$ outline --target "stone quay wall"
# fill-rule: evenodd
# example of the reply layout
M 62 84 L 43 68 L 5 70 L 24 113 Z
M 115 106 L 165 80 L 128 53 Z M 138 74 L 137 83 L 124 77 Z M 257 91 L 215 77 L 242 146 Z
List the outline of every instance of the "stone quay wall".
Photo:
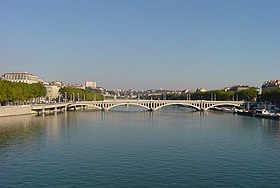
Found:
M 37 112 L 33 112 L 31 108 L 31 105 L 22 105 L 20 106 L 0 106 L 0 117 L 11 116 L 22 115 L 29 114 L 33 114 Z

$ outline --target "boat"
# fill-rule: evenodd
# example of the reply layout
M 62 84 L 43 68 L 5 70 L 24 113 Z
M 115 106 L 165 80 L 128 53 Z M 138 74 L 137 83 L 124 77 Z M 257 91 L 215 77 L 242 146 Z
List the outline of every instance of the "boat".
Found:
M 251 111 L 247 110 L 243 110 L 245 109 L 241 110 L 236 110 L 236 112 L 238 115 L 251 116 L 251 117 L 254 116 L 254 112 L 250 110 Z
M 219 107 L 213 107 L 211 110 L 222 112 L 227 113 L 235 113 L 235 110 L 233 108 Z
M 278 113 L 271 112 L 265 109 L 257 109 L 259 110 L 255 110 L 254 116 L 257 117 L 271 119 L 278 119 L 279 121 L 280 117 Z
M 231 108 L 222 108 L 222 111 L 226 113 L 235 113 L 236 112 L 235 109 Z

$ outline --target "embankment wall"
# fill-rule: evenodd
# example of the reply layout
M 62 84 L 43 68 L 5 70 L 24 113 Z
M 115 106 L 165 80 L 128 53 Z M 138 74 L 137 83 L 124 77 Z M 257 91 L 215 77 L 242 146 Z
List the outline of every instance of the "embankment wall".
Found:
M 20 106 L 0 106 L 0 117 L 8 116 L 12 116 L 28 114 L 32 114 L 36 113 L 31 110 L 31 105 L 24 105 Z

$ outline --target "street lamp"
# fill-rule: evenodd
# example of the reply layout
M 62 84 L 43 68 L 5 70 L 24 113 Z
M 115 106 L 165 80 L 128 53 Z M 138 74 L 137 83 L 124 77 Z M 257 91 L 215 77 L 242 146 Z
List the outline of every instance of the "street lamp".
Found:
M 65 96 L 63 97 L 65 97 L 64 101 L 67 102 L 67 92 L 65 92 Z
M 79 100 L 79 93 L 77 93 L 78 97 L 78 102 Z
M 75 95 L 73 91 L 73 100 L 72 100 L 74 103 L 75 99 Z
M 48 101 L 50 104 L 50 91 L 48 91 Z
M 84 102 L 85 100 L 85 94 L 83 94 L 84 98 Z

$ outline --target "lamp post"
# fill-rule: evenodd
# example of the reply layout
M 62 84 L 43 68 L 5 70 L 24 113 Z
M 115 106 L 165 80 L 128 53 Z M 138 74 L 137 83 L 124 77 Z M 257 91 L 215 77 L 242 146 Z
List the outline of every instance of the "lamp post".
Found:
M 65 92 L 64 98 L 65 96 L 64 102 L 67 102 L 67 92 Z
M 50 103 L 50 91 L 48 91 L 48 103 Z
M 73 100 L 71 101 L 75 102 L 75 95 L 73 91 Z
M 84 102 L 85 100 L 85 94 L 83 94 L 84 98 Z
M 78 97 L 78 103 L 79 101 L 79 93 L 77 93 Z

